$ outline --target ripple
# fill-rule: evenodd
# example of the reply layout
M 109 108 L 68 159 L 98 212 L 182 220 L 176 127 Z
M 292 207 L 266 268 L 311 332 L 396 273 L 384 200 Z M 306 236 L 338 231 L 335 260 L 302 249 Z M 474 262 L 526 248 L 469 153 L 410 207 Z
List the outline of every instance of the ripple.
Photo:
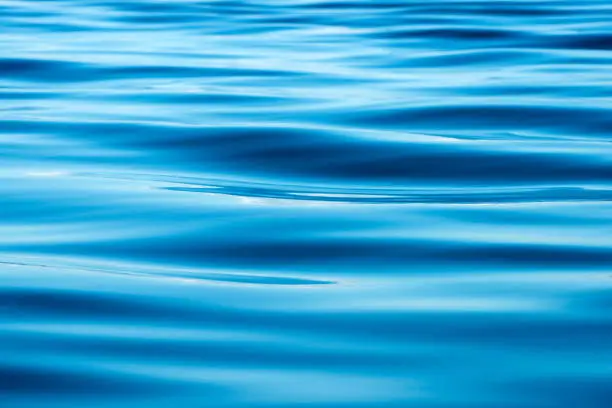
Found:
M 227 180 L 210 180 L 187 177 L 168 176 L 145 174 L 118 175 L 106 174 L 81 174 L 80 177 L 125 180 L 140 180 L 152 182 L 169 182 L 180 186 L 167 186 L 159 188 L 171 191 L 187 192 L 273 199 L 351 203 L 360 204 L 407 204 L 411 203 L 454 204 L 489 204 L 555 202 L 592 201 L 612 201 L 612 192 L 608 189 L 591 189 L 576 187 L 568 187 L 480 188 L 447 190 L 433 189 L 356 189 L 307 186 L 270 184 Z
M 74 265 L 74 260 L 69 263 L 46 263 L 14 262 L 3 260 L 0 265 L 15 267 L 27 267 L 63 269 L 74 270 L 87 273 L 107 273 L 123 275 L 131 275 L 155 278 L 160 278 L 177 279 L 194 282 L 200 281 L 205 281 L 244 284 L 279 285 L 311 285 L 332 284 L 336 282 L 295 277 L 279 276 L 269 276 L 253 274 L 208 272 L 201 271 L 187 270 L 157 269 L 152 267 L 117 265 L 110 268 L 107 264 L 100 267 L 93 266 L 91 260 L 84 266 L 80 266 Z

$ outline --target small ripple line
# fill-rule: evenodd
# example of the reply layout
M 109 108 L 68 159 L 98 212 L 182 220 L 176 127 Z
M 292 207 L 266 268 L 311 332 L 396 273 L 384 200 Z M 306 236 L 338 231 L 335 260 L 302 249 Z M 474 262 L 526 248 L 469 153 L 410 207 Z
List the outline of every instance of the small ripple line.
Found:
M 398 188 L 394 189 L 376 188 L 350 188 L 275 184 L 269 183 L 173 176 L 142 174 L 123 175 L 79 174 L 83 177 L 104 178 L 122 180 L 139 180 L 178 184 L 180 186 L 162 186 L 158 188 L 169 191 L 186 192 L 256 198 L 365 204 L 488 204 L 564 202 L 593 202 L 612 201 L 612 189 L 603 187 L 543 186 L 535 187 L 437 188 Z

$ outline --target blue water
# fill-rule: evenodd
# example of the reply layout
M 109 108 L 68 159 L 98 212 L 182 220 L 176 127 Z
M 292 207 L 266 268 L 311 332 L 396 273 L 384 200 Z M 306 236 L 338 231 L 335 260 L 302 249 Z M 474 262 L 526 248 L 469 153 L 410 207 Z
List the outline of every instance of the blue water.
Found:
M 606 408 L 612 405 L 612 6 L 609 0 L 15 0 L 0 0 L 0 404 L 1 408 Z

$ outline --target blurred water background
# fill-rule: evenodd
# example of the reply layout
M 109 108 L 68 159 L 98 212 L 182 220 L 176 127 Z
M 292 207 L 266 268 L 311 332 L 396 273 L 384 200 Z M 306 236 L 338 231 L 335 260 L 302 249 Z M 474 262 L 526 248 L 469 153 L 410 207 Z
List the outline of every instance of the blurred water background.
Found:
M 612 402 L 612 70 L 612 4 L 607 0 L 206 0 L 1 0 L 0 9 L 0 406 L 8 408 L 570 408 L 608 408 Z

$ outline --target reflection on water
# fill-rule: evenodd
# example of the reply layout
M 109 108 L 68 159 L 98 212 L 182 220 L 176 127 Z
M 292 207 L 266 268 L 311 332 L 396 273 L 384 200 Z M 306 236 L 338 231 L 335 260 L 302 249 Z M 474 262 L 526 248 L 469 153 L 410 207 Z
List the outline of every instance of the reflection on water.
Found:
M 609 357 L 612 353 L 612 144 L 612 74 L 612 5 L 603 0 L 430 1 L 218 0 L 2 0 L 0 10 L 0 206 L 0 406 L 11 408 L 131 408 L 135 407 L 320 408 L 607 408 L 612 400 Z

